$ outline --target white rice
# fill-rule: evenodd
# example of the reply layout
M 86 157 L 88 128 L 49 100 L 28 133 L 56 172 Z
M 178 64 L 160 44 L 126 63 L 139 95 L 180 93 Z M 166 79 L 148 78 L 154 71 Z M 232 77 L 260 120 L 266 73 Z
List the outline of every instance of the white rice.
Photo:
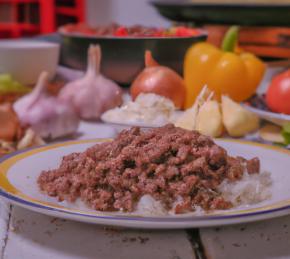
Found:
M 142 196 L 137 205 L 137 207 L 134 213 L 140 214 L 148 216 L 154 215 L 155 216 L 159 216 L 166 215 L 167 213 L 166 209 L 164 207 L 161 203 L 161 202 L 156 200 L 150 195 L 146 195 Z
M 232 202 L 234 208 L 240 206 L 244 206 L 256 204 L 271 198 L 271 188 L 272 182 L 271 177 L 269 172 L 264 172 L 257 174 L 253 174 L 249 175 L 246 171 L 243 176 L 240 180 L 233 182 L 229 182 L 228 180 L 224 180 L 221 184 L 218 189 L 226 200 Z M 178 197 L 174 204 L 173 209 L 168 212 L 160 202 L 155 200 L 152 196 L 148 195 L 144 195 L 137 204 L 137 208 L 134 214 L 140 214 L 148 216 L 152 216 L 175 215 L 174 211 L 177 204 L 182 202 L 182 198 Z M 193 213 L 197 215 L 201 215 L 206 212 L 197 205 Z
M 245 171 L 242 179 L 232 182 L 225 180 L 219 185 L 218 190 L 226 200 L 232 202 L 233 205 L 233 209 L 238 209 L 253 205 L 258 204 L 266 200 L 271 199 L 272 195 L 271 191 L 272 183 L 270 172 L 264 172 L 257 174 L 252 174 L 250 175 Z M 179 195 L 173 205 L 173 208 L 169 211 L 163 206 L 161 202 L 156 200 L 150 195 L 147 194 L 142 196 L 137 205 L 135 211 L 130 213 L 121 211 L 117 212 L 119 214 L 126 215 L 131 214 L 131 215 L 154 216 L 160 216 L 175 215 L 175 207 L 184 200 Z M 56 203 L 67 208 L 78 209 L 86 211 L 95 212 L 95 210 L 87 206 L 81 199 L 78 199 L 73 203 L 66 201 L 58 202 Z M 193 211 L 188 213 L 189 214 L 199 216 L 206 214 L 206 212 L 199 206 L 195 206 Z M 44 196 L 46 201 L 52 202 L 55 198 Z
M 224 198 L 229 201 L 233 203 L 234 206 L 247 205 L 257 204 L 258 203 L 271 198 L 271 192 L 270 188 L 272 184 L 272 181 L 269 172 L 263 172 L 259 174 L 252 174 L 250 175 L 246 172 L 241 180 L 233 182 L 229 182 L 228 180 L 223 181 L 219 188 L 218 188 Z

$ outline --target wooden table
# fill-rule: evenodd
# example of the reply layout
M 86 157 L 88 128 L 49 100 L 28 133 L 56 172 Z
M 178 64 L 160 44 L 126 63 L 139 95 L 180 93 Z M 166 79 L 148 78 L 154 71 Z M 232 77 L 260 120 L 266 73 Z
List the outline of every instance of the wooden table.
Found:
M 217 259 L 258 259 L 262 258 L 273 259 L 282 259 L 290 258 L 290 216 L 254 223 L 226 227 L 168 231 L 134 230 L 119 228 L 112 228 L 69 221 L 46 216 L 10 205 L 0 200 L 0 259 L 28 259 L 32 258 L 65 259 L 91 258 L 98 259 L 156 259 L 200 259 L 204 258 Z M 86 133 L 80 138 L 95 137 L 113 137 L 116 133 L 116 129 L 100 124 L 87 124 L 81 124 L 81 131 Z

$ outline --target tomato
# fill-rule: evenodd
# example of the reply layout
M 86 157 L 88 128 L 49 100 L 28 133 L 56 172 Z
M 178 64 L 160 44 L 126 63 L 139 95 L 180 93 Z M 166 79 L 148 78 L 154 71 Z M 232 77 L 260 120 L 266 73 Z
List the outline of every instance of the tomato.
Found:
M 198 30 L 182 26 L 179 26 L 175 28 L 175 34 L 171 35 L 173 36 L 182 37 L 187 37 L 194 36 L 199 34 Z
M 266 96 L 266 102 L 268 106 L 272 111 L 280 113 L 289 114 L 290 116 L 290 69 L 288 69 L 288 70 L 274 77 L 267 91 Z
M 114 36 L 125 37 L 123 36 L 128 36 L 128 29 L 126 27 L 122 26 L 118 27 L 114 35 Z

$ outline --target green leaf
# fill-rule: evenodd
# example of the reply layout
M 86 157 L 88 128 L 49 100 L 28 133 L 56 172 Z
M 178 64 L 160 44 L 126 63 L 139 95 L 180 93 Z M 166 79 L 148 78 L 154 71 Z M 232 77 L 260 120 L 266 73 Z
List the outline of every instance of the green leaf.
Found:
M 31 91 L 31 89 L 30 88 L 25 86 L 14 80 L 13 79 L 10 74 L 0 74 L 0 94 L 10 94 L 10 93 L 14 94 L 14 93 L 18 94 L 27 93 Z
M 286 123 L 282 128 L 282 135 L 285 141 L 285 144 L 288 145 L 290 144 L 290 123 Z

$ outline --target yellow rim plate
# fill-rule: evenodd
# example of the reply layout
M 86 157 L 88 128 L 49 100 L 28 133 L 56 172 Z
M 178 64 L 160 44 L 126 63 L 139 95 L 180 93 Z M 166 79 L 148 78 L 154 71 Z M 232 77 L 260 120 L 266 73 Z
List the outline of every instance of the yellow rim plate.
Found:
M 168 221 L 185 221 L 189 220 L 191 221 L 204 219 L 209 220 L 215 220 L 231 218 L 252 216 L 284 210 L 290 210 L 290 199 L 289 199 L 274 203 L 270 205 L 257 208 L 252 208 L 243 210 L 231 211 L 227 211 L 216 213 L 211 213 L 201 216 L 195 216 L 191 214 L 190 216 L 183 215 L 179 216 L 157 217 L 146 217 L 138 215 L 130 215 L 115 213 L 91 212 L 83 211 L 69 208 L 51 203 L 38 200 L 28 196 L 17 189 L 10 183 L 7 176 L 11 167 L 21 160 L 25 159 L 33 155 L 50 150 L 72 145 L 95 143 L 109 141 L 111 139 L 96 139 L 92 140 L 71 141 L 48 145 L 47 145 L 11 154 L 2 159 L 0 165 L 0 195 L 9 200 L 21 206 L 28 207 L 34 207 L 34 209 L 46 210 L 72 214 L 82 216 L 101 218 L 115 219 L 119 220 L 124 219 L 129 220 L 145 220 L 164 221 L 165 219 Z M 249 147 L 253 146 L 279 153 L 288 155 L 290 160 L 290 151 L 282 148 L 263 144 L 239 140 L 223 139 L 218 139 L 217 142 L 232 143 L 236 143 L 249 146 Z

